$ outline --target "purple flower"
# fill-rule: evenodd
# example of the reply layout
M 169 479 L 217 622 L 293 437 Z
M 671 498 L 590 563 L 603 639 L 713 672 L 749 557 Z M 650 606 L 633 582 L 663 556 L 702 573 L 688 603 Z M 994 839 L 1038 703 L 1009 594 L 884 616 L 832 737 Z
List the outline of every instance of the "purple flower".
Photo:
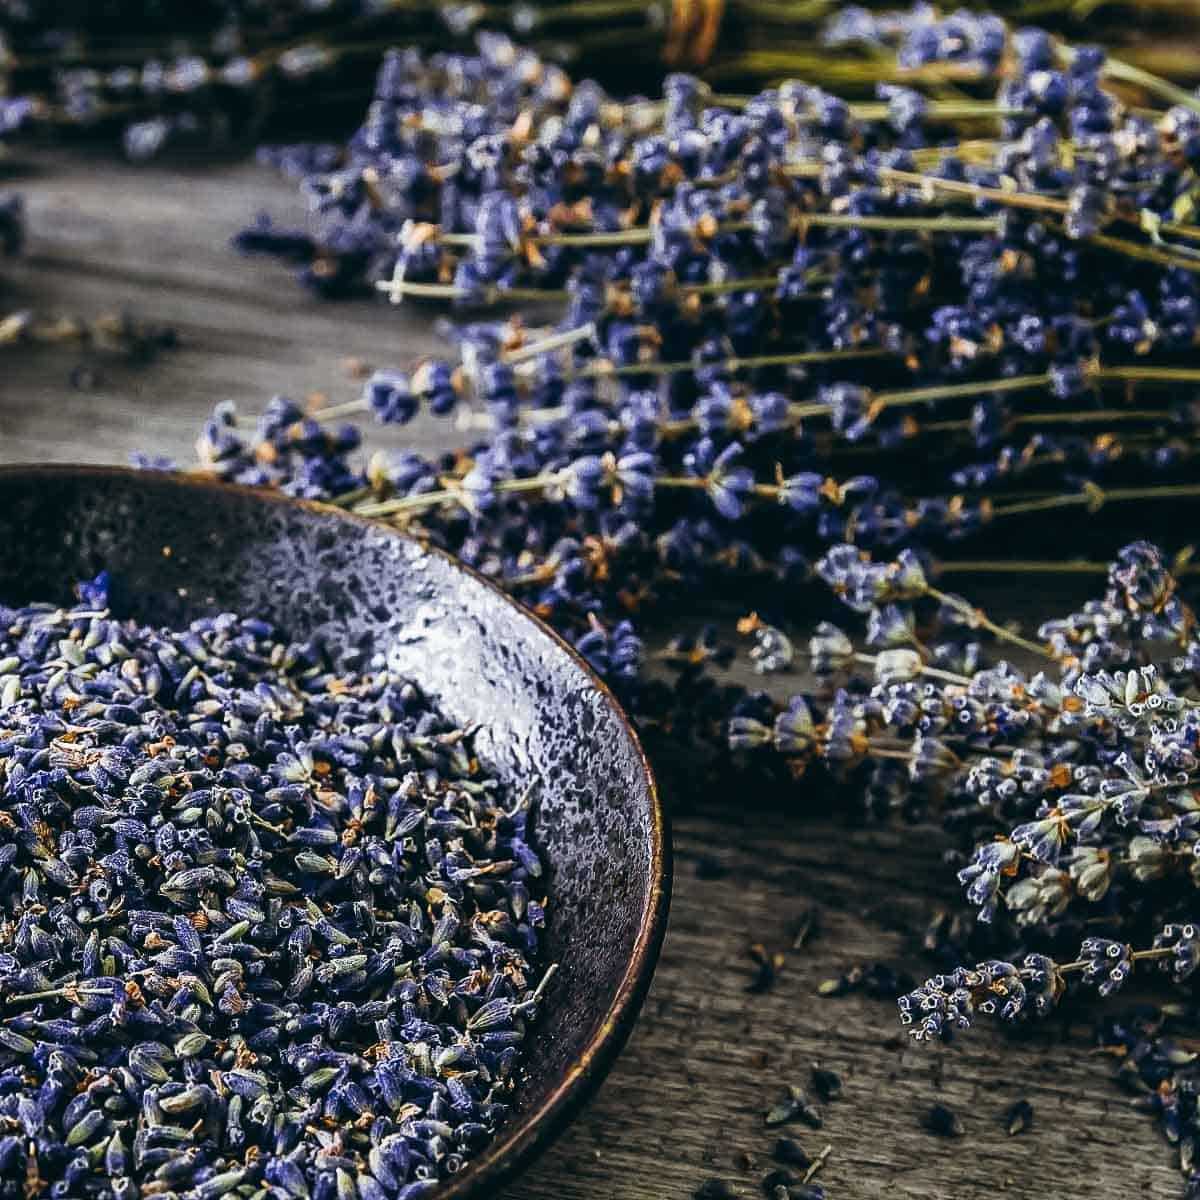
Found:
M 1086 963 L 1083 973 L 1084 982 L 1097 985 L 1100 996 L 1107 996 L 1120 988 L 1132 969 L 1131 948 L 1128 944 L 1099 937 L 1091 937 L 1084 940 L 1080 948 L 1080 960 Z
M 719 514 L 727 520 L 736 520 L 743 514 L 746 499 L 752 494 L 755 482 L 753 470 L 739 464 L 743 451 L 741 445 L 735 442 L 726 447 L 715 459 L 706 476 L 706 490 Z
M 403 372 L 387 369 L 374 371 L 364 387 L 364 397 L 379 422 L 387 424 L 407 424 L 418 412 L 417 398 L 413 394 L 408 376 Z

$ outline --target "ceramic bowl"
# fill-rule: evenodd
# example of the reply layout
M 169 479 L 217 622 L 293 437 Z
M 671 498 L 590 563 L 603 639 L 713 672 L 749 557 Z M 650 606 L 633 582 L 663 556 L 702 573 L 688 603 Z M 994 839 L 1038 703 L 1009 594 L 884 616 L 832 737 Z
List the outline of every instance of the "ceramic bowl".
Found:
M 561 969 L 531 1043 L 516 1111 L 489 1148 L 437 1194 L 447 1200 L 492 1195 L 543 1150 L 595 1090 L 624 1043 L 648 989 L 666 922 L 670 874 L 668 833 L 652 773 L 630 725 L 608 689 L 564 641 L 487 581 L 449 556 L 391 528 L 326 507 L 180 475 L 104 468 L 48 466 L 0 468 L 0 516 L 5 554 L 0 555 L 0 599 L 10 603 L 41 599 L 70 601 L 72 582 L 110 571 L 110 605 L 118 615 L 176 626 L 201 615 L 230 611 L 267 618 L 297 640 L 320 635 L 331 648 L 382 647 L 394 668 L 413 677 L 453 722 L 481 726 L 475 744 L 485 765 L 500 777 L 538 781 L 534 839 L 548 867 L 550 897 L 546 953 Z

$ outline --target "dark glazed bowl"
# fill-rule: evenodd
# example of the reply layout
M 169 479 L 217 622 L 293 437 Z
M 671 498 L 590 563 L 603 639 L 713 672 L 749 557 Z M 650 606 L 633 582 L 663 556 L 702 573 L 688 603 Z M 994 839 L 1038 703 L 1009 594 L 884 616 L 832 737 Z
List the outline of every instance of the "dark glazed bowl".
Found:
M 489 1149 L 437 1194 L 446 1199 L 491 1196 L 547 1146 L 596 1088 L 627 1038 L 648 988 L 665 927 L 670 879 L 669 842 L 654 779 L 635 735 L 610 692 L 566 644 L 493 586 L 449 557 L 393 530 L 325 507 L 179 476 L 87 467 L 0 468 L 0 599 L 10 603 L 40 599 L 68 601 L 72 582 L 109 569 L 111 605 L 117 614 L 171 625 L 226 610 L 262 616 L 299 638 L 324 634 L 330 647 L 383 644 L 395 669 L 413 676 L 455 722 L 481 724 L 477 752 L 501 777 L 538 782 L 535 840 L 547 861 L 551 893 L 547 938 L 549 960 L 561 963 L 552 998 L 530 1047 L 528 1074 L 515 1114 Z

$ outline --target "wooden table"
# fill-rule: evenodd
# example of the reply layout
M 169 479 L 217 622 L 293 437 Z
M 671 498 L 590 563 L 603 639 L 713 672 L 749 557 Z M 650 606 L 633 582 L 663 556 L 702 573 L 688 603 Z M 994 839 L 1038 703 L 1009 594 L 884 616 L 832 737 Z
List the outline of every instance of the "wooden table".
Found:
M 511 1200 L 664 1200 L 687 1197 L 704 1178 L 721 1176 L 745 1196 L 757 1195 L 773 1141 L 762 1120 L 784 1081 L 804 1083 L 815 1060 L 843 1074 L 846 1098 L 827 1106 L 824 1129 L 796 1133 L 810 1150 L 833 1147 L 820 1177 L 833 1197 L 1037 1198 L 1180 1196 L 1183 1188 L 1171 1149 L 1110 1081 L 1112 1061 L 1091 1051 L 1086 1024 L 1065 1031 L 1059 1023 L 1010 1033 L 984 1027 L 950 1047 L 916 1048 L 900 1037 L 892 1004 L 856 995 L 822 1000 L 817 985 L 859 962 L 881 958 L 921 973 L 915 934 L 938 901 L 954 901 L 955 887 L 940 859 L 942 839 L 926 829 L 856 830 L 795 806 L 794 796 L 736 796 L 736 819 L 718 796 L 670 795 L 678 866 L 671 923 L 654 987 L 632 1041 L 598 1097 L 562 1139 L 509 1193 Z M 230 235 L 260 208 L 301 220 L 294 188 L 246 162 L 130 169 L 100 152 L 41 152 L 24 170 L 10 165 L 7 180 L 27 194 L 33 236 L 24 262 L 0 265 L 0 313 L 16 307 L 65 308 L 89 315 L 121 306 L 177 326 L 182 346 L 146 368 L 101 360 L 95 390 L 74 390 L 67 381 L 77 353 L 30 348 L 0 350 L 0 461 L 123 462 L 133 448 L 187 458 L 200 422 L 215 402 L 232 398 L 252 413 L 277 391 L 299 398 L 316 389 L 338 402 L 356 394 L 343 359 L 401 366 L 439 343 L 427 316 L 365 301 L 325 306 L 301 294 L 277 264 L 239 259 L 226 249 Z M 811 903 L 823 909 L 821 936 L 788 960 L 773 991 L 748 995 L 750 941 L 784 948 L 795 914 Z M 937 1100 L 955 1107 L 967 1128 L 959 1142 L 933 1137 L 920 1128 L 920 1116 Z M 426 449 L 455 441 L 453 425 L 425 420 L 404 431 L 406 441 Z M 1006 1106 L 1024 1096 L 1034 1105 L 1035 1125 L 1021 1137 L 1007 1137 L 1000 1121 Z M 703 856 L 729 868 L 722 879 L 700 878 L 694 868 Z

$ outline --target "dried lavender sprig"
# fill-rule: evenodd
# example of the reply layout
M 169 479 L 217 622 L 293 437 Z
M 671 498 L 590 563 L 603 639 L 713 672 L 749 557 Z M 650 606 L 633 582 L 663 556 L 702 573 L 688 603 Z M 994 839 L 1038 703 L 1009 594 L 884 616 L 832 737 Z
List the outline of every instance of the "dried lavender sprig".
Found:
M 1052 213 L 1065 217 L 1071 212 L 1070 200 L 1039 192 L 986 186 L 959 179 L 950 179 L 925 173 L 914 172 L 890 167 L 880 167 L 877 172 L 881 181 L 915 187 L 921 193 L 934 192 L 997 205 Z M 1162 221 L 1152 214 L 1144 216 L 1140 213 L 1133 215 L 1114 209 L 1111 214 L 1111 220 L 1139 224 L 1149 217 L 1153 218 L 1158 232 L 1195 240 L 1200 239 L 1200 226 L 1174 221 Z M 801 175 L 805 167 L 798 165 L 785 169 Z
M 999 233 L 1002 227 L 996 218 L 967 218 L 943 216 L 920 217 L 852 216 L 839 214 L 798 212 L 790 218 L 792 227 L 801 235 L 808 228 L 842 228 L 931 233 Z M 657 230 L 651 226 L 629 227 L 610 232 L 535 234 L 522 239 L 522 246 L 551 247 L 603 248 L 645 245 L 653 241 Z M 432 234 L 430 240 L 437 244 L 478 248 L 486 243 L 480 234 L 440 233 Z M 701 231 L 701 236 L 714 237 L 721 235 L 752 232 L 756 227 L 749 221 L 713 222 Z M 521 251 L 518 246 L 513 252 L 515 257 Z
M 624 463 L 609 454 L 609 464 L 596 463 L 597 482 L 585 481 L 581 473 L 591 469 L 591 459 L 551 473 L 520 479 L 492 480 L 470 474 L 448 487 L 404 497 L 357 504 L 354 511 L 373 517 L 403 517 L 447 503 L 470 509 L 490 505 L 496 496 L 564 490 L 578 499 L 596 489 L 608 488 L 618 493 L 631 484 L 647 496 L 655 489 L 707 491 L 727 518 L 740 516 L 742 499 L 753 499 L 789 506 L 796 485 L 788 481 L 772 484 L 758 482 L 740 471 L 732 478 L 720 472 L 704 476 L 675 476 L 653 473 L 653 460 Z M 1085 506 L 1092 513 L 1109 503 L 1200 497 L 1200 484 L 1105 490 L 1094 486 L 1076 496 L 1054 496 L 1005 505 L 986 505 L 980 517 L 984 523 L 1056 508 Z M 1044 648 L 992 622 L 988 617 L 964 599 L 944 592 L 926 581 L 918 593 L 955 608 L 969 623 L 1042 658 L 1049 655 Z
M 1135 950 L 1128 945 L 1101 938 L 1088 938 L 1081 944 L 1079 959 L 1061 964 L 1041 954 L 1028 955 L 1020 968 L 997 959 L 979 964 L 973 969 L 959 968 L 951 973 L 933 976 L 919 988 L 899 1000 L 900 1019 L 915 1041 L 933 1040 L 950 1031 L 969 1029 L 974 1013 L 997 1014 L 1007 1021 L 1029 1014 L 1045 1017 L 1059 1002 L 1066 988 L 1066 977 L 1079 973 L 1085 982 L 1096 985 L 1103 997 L 1119 988 L 1136 963 L 1162 960 L 1175 956 L 1172 947 L 1158 947 Z
M 853 412 L 864 431 L 885 411 L 919 407 L 945 401 L 1049 389 L 1056 385 L 1057 372 L 971 381 L 942 385 L 877 391 L 856 384 L 828 384 L 819 389 L 826 399 L 790 402 L 774 428 L 786 431 L 813 417 L 831 417 L 840 405 Z M 615 364 L 602 359 L 577 368 L 564 368 L 558 376 L 565 384 L 580 379 L 618 379 L 633 376 L 672 376 L 719 368 L 731 375 L 771 367 L 857 362 L 890 356 L 886 349 L 867 348 L 827 351 L 820 350 L 744 356 L 730 355 L 716 363 L 645 361 Z M 1200 369 L 1180 367 L 1108 366 L 1092 361 L 1081 363 L 1080 376 L 1084 384 L 1129 383 L 1163 386 L 1173 383 L 1200 383 Z M 1034 424 L 1075 424 L 1175 419 L 1175 413 L 1167 409 L 1085 410 L 1021 414 L 1009 418 L 1010 428 Z M 311 412 L 318 420 L 331 420 L 372 411 L 369 385 L 362 398 Z M 658 424 L 660 435 L 671 439 L 700 428 L 699 418 L 671 418 Z M 563 408 L 525 410 L 518 418 L 532 425 L 560 422 L 569 413 Z M 468 427 L 491 428 L 496 423 L 484 414 L 472 414 L 467 420 Z M 933 423 L 929 432 L 971 428 L 969 424 Z M 572 343 L 588 335 L 571 331 L 560 336 Z M 515 378 L 519 387 L 523 379 L 519 371 Z
M 27 309 L 0 316 L 0 348 L 30 343 L 87 347 L 103 352 L 121 354 L 140 359 L 152 356 L 160 350 L 173 347 L 176 343 L 176 333 L 172 328 L 138 321 L 127 314 L 106 314 L 88 320 L 62 315 L 49 320 Z

